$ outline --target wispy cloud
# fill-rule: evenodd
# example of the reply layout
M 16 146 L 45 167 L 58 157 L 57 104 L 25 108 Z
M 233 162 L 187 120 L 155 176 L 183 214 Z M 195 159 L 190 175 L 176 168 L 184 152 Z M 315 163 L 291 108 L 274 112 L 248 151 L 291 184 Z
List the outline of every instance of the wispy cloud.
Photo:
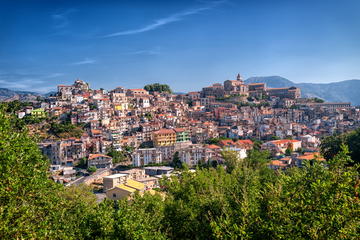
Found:
M 71 13 L 76 12 L 76 9 L 71 8 L 61 12 L 53 14 L 51 16 L 54 22 L 54 27 L 59 29 L 67 27 L 70 23 L 69 16 Z
M 155 22 L 153 23 L 140 28 L 122 31 L 109 34 L 104 36 L 106 38 L 120 36 L 137 34 L 157 29 L 158 28 L 167 24 L 180 21 L 184 19 L 184 17 L 197 14 L 204 11 L 209 10 L 219 5 L 220 4 L 225 2 L 225 0 L 221 0 L 223 1 L 215 1 L 207 3 L 207 5 L 202 7 L 194 8 L 190 9 L 180 12 L 174 14 L 168 17 L 155 20 Z
M 0 87 L 5 88 L 16 90 L 20 90 L 31 91 L 42 93 L 48 92 L 49 88 L 51 91 L 54 87 L 53 79 L 65 75 L 62 73 L 38 74 L 26 73 L 12 73 L 0 72 Z M 51 84 L 51 86 L 47 86 L 47 84 Z
M 71 65 L 79 65 L 92 64 L 96 63 L 96 60 L 94 59 L 89 58 L 85 58 L 85 59 L 80 61 L 71 63 Z

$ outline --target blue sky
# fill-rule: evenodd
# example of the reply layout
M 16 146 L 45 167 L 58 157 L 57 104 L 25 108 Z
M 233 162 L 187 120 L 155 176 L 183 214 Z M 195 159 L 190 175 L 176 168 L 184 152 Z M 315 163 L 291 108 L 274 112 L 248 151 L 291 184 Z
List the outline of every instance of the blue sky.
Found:
M 55 89 L 56 85 L 72 83 L 77 77 L 90 83 L 91 87 L 111 89 L 117 86 L 123 86 L 127 88 L 138 88 L 153 82 L 167 83 L 176 91 L 200 90 L 203 86 L 233 78 L 239 72 L 245 77 L 279 75 L 295 82 L 329 82 L 360 78 L 360 0 L 303 0 L 299 1 L 285 0 L 227 0 L 136 1 L 121 1 L 11 0 L 0 0 L 0 87 L 45 92 Z

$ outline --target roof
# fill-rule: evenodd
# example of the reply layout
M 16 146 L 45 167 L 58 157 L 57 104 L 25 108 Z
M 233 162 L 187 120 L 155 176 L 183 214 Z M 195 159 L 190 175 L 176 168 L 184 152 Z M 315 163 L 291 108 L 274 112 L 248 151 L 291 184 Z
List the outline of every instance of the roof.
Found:
M 311 160 L 315 159 L 321 161 L 323 161 L 326 160 L 322 157 L 321 157 L 319 153 L 306 153 L 308 154 L 304 153 L 306 154 L 297 157 L 297 159 L 304 160 Z
M 137 181 L 131 179 L 127 179 L 126 183 L 124 184 L 127 186 L 133 188 L 137 190 L 142 190 L 146 187 L 145 186 L 144 184 Z
M 253 145 L 253 142 L 251 140 L 247 139 L 243 140 L 238 140 L 237 143 L 248 144 Z
M 175 132 L 175 130 L 173 129 L 161 129 L 159 130 L 154 132 L 154 134 L 174 134 Z
M 173 130 L 176 132 L 182 132 L 187 131 L 183 128 L 174 128 Z
M 128 176 L 128 174 L 112 174 L 114 175 L 105 176 L 104 178 L 108 179 L 112 179 L 121 177 Z
M 220 147 L 216 145 L 212 144 L 211 144 L 207 146 L 207 148 L 212 149 L 220 149 Z
M 274 160 L 270 162 L 270 165 L 284 167 L 288 166 L 288 164 L 286 164 L 279 160 Z
M 115 187 L 115 188 L 119 189 L 132 193 L 136 191 L 136 189 L 131 187 L 129 187 L 123 184 L 121 184 Z
M 302 141 L 298 140 L 284 139 L 280 140 L 276 140 L 270 141 L 271 143 L 276 144 L 283 144 L 290 143 L 300 142 Z
M 103 157 L 110 158 L 112 157 L 102 154 L 90 154 L 89 156 L 89 160 L 99 157 Z
M 224 139 L 226 140 L 221 140 L 220 139 L 219 144 L 225 146 L 234 145 L 235 143 L 233 140 L 229 139 Z

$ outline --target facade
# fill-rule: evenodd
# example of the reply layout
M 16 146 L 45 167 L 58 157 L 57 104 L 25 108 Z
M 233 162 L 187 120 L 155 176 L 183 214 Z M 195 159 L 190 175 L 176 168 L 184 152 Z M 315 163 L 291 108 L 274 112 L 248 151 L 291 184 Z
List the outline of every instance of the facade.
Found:
M 176 142 L 183 142 L 190 141 L 190 137 L 189 132 L 182 128 L 175 128 L 174 130 L 176 134 Z
M 249 92 L 248 92 L 249 90 L 248 85 L 244 84 L 244 82 L 239 73 L 236 80 L 227 80 L 224 82 L 224 86 L 225 94 L 230 95 L 239 95 L 248 96 Z
M 155 148 L 144 148 L 142 149 L 137 149 L 132 155 L 132 157 L 133 165 L 138 167 L 150 164 L 158 164 L 162 162 L 163 160 L 162 156 L 162 152 Z
M 90 154 L 88 160 L 88 167 L 94 166 L 97 168 L 111 168 L 112 166 L 112 158 L 109 156 L 102 154 Z
M 129 175 L 127 174 L 122 174 L 118 173 L 120 174 L 115 174 L 107 176 L 103 178 L 103 182 L 104 190 L 107 190 L 115 187 L 121 184 L 127 183 L 126 182 L 129 177 Z
M 124 183 L 118 185 L 106 191 L 106 197 L 112 200 L 120 200 L 126 198 L 131 198 L 132 196 L 135 192 L 139 192 L 141 193 L 145 190 L 145 186 L 144 184 L 137 181 L 131 179 L 127 179 Z
M 154 145 L 155 147 L 166 146 L 172 146 L 176 143 L 177 139 L 177 136 L 175 130 L 171 129 L 161 129 L 159 130 L 154 132 L 153 135 L 153 139 Z
M 283 98 L 296 99 L 301 97 L 301 93 L 300 88 L 294 87 L 289 87 L 285 88 L 267 88 L 266 90 L 267 94 L 271 97 L 276 97 Z
M 205 87 L 202 89 L 201 96 L 204 97 L 213 96 L 217 98 L 221 98 L 224 97 L 225 93 L 225 91 L 223 85 L 219 83 L 216 83 L 211 86 L 207 87 Z

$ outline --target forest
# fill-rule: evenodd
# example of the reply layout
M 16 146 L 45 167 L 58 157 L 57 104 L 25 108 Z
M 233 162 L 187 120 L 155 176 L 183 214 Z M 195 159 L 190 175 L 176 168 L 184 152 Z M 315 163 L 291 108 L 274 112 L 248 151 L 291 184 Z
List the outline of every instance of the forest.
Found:
M 225 166 L 199 167 L 194 174 L 185 168 L 180 176 L 163 180 L 158 194 L 153 195 L 145 193 L 142 197 L 138 194 L 130 201 L 105 201 L 98 203 L 90 189 L 86 186 L 72 187 L 65 187 L 50 180 L 48 174 L 49 163 L 39 150 L 35 141 L 29 135 L 25 125 L 19 124 L 15 118 L 0 109 L 0 239 L 360 239 L 359 163 L 352 161 L 353 152 L 349 152 L 349 141 L 354 135 L 347 136 L 345 141 L 328 141 L 326 145 L 337 149 L 327 156 L 327 161 L 319 162 L 315 160 L 307 162 L 303 168 L 292 168 L 285 171 L 275 171 L 268 168 L 268 157 L 267 152 L 251 151 L 246 159 L 240 160 L 231 151 L 225 155 Z

